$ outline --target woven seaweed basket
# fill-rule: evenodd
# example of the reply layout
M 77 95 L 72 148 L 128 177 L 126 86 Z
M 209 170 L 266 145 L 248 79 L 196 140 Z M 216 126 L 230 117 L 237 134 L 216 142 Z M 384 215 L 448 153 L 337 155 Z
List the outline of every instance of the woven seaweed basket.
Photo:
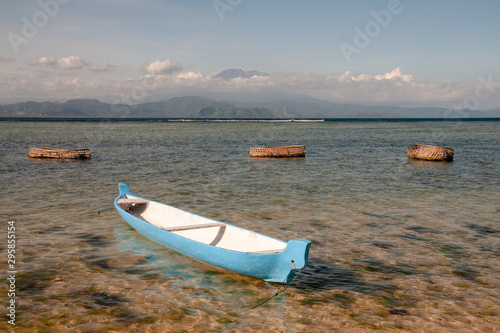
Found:
M 91 159 L 91 154 L 90 149 L 83 149 L 69 150 L 53 148 L 29 148 L 29 152 L 28 157 L 31 158 L 39 158 L 62 159 Z
M 289 146 L 265 147 L 250 147 L 250 157 L 275 157 L 279 158 L 300 157 L 304 157 L 306 154 L 306 150 L 304 145 L 293 145 Z
M 453 161 L 454 155 L 454 150 L 450 148 L 441 147 L 429 145 L 419 144 L 414 145 L 407 146 L 407 150 L 409 158 L 416 159 L 431 161 L 446 161 L 448 162 Z

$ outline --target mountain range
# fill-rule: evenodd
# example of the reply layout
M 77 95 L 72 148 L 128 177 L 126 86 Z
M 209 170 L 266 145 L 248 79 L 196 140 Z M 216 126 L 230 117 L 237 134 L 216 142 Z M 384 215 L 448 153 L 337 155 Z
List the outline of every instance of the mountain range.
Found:
M 275 95 L 265 97 L 267 102 L 262 101 L 263 95 L 244 101 L 222 101 L 196 96 L 176 97 L 166 100 L 144 103 L 133 105 L 103 103 L 96 99 L 74 99 L 63 102 L 38 102 L 30 101 L 4 105 L 0 105 L 0 117 L 23 117 L 56 118 L 60 117 L 71 118 L 233 118 L 239 119 L 281 118 L 418 118 L 500 118 L 500 108 L 483 111 L 465 110 L 453 110 L 436 107 L 406 107 L 375 105 L 362 105 L 335 103 L 303 96 L 293 95 L 279 98 Z M 270 75 L 256 70 L 246 71 L 240 69 L 227 69 L 217 74 L 213 78 L 228 81 L 239 78 L 244 79 L 250 79 L 255 76 L 265 77 Z M 239 98 L 233 94 L 230 98 Z
M 251 71 L 245 71 L 241 69 L 228 69 L 221 72 L 214 76 L 214 78 L 220 78 L 224 80 L 231 80 L 235 78 L 242 78 L 246 79 L 250 78 L 254 76 L 261 76 L 265 77 L 269 76 L 269 74 L 253 70 Z
M 133 105 L 103 103 L 95 99 L 74 99 L 63 102 L 23 102 L 5 105 L 0 105 L 0 117 L 41 117 L 55 118 L 59 117 L 74 118 L 215 118 L 255 119 L 261 118 L 445 118 L 460 117 L 481 118 L 485 117 L 492 118 L 500 118 L 500 108 L 482 111 L 466 110 L 450 110 L 445 108 L 431 107 L 409 107 L 366 105 L 343 104 L 308 98 L 287 99 L 268 102 L 249 102 L 219 101 L 197 96 L 188 96 L 186 97 L 175 97 L 165 101 L 151 102 Z

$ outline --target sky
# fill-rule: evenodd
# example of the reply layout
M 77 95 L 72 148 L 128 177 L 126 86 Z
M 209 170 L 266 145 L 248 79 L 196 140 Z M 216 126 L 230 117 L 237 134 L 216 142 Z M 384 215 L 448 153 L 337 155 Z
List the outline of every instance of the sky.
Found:
M 178 96 L 200 96 L 222 100 L 265 100 L 289 98 L 314 98 L 340 103 L 409 106 L 433 106 L 482 110 L 500 107 L 500 0 L 465 1 L 461 0 L 371 0 L 277 1 L 254 0 L 101 0 L 22 0 L 12 1 L 0 0 L 0 104 L 31 100 L 38 101 L 63 101 L 75 98 L 97 98 L 103 102 L 133 104 L 167 99 Z M 228 81 L 212 77 L 222 71 L 230 68 L 259 71 L 270 75 L 235 79 Z

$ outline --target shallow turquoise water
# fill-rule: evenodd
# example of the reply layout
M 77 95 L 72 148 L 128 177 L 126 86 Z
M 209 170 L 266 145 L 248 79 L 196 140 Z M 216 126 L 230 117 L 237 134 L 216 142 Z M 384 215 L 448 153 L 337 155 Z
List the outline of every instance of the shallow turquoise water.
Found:
M 336 329 L 352 332 L 374 331 L 493 331 L 500 328 L 500 228 L 499 224 L 500 204 L 500 122 L 345 122 L 299 123 L 29 122 L 0 122 L 0 179 L 3 191 L 1 215 L 6 233 L 8 220 L 16 221 L 16 245 L 18 301 L 16 331 L 48 330 L 53 331 L 178 331 L 233 314 L 229 318 L 197 328 L 192 331 L 283 332 L 321 332 Z M 309 265 L 286 292 L 257 309 L 240 313 L 274 294 L 278 286 L 207 266 L 148 241 L 127 226 L 112 208 L 118 182 L 127 183 L 135 194 L 282 239 L 306 238 L 312 241 Z M 27 159 L 28 147 L 91 148 L 93 158 L 88 161 L 52 161 Z M 455 148 L 454 163 L 419 162 L 407 160 L 406 145 L 425 143 Z M 307 157 L 296 159 L 249 159 L 249 146 L 306 144 Z M 7 296 L 6 284 L 0 291 Z M 6 253 L 5 241 L 0 247 Z

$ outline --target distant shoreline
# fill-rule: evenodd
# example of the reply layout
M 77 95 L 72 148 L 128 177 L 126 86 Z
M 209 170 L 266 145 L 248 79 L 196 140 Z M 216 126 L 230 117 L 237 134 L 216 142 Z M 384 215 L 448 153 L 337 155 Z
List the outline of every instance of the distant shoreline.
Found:
M 212 122 L 225 123 L 244 122 L 248 123 L 257 122 L 286 123 L 302 123 L 325 122 L 431 122 L 459 122 L 463 121 L 467 122 L 474 121 L 500 121 L 500 117 L 494 118 L 408 118 L 320 118 L 278 119 L 265 118 L 261 119 L 245 118 L 240 119 L 228 118 L 90 118 L 68 117 L 70 118 L 60 117 L 0 117 L 0 122 L 4 121 L 19 122 Z

